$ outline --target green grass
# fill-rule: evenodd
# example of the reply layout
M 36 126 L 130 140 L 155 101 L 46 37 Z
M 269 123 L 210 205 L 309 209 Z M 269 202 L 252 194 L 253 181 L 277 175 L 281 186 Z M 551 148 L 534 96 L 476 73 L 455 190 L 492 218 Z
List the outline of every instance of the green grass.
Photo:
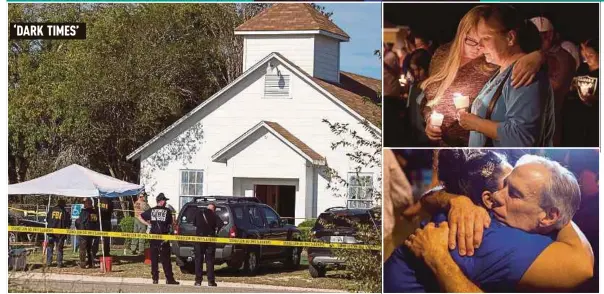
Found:
M 330 289 L 347 290 L 356 282 L 349 278 L 346 272 L 342 270 L 328 271 L 326 277 L 317 279 L 310 277 L 308 270 L 308 261 L 305 250 L 302 255 L 300 268 L 293 270 L 286 269 L 279 263 L 263 265 L 256 276 L 247 276 L 227 268 L 225 263 L 215 267 L 216 279 L 218 283 L 225 282 L 257 284 L 296 287 Z M 55 266 L 56 260 L 50 268 L 44 268 L 45 258 L 39 251 L 28 256 L 29 272 L 40 273 L 44 272 L 66 274 L 100 276 L 144 278 L 151 279 L 150 265 L 144 265 L 144 256 L 136 256 L 124 255 L 123 249 L 115 245 L 110 253 L 113 257 L 112 272 L 108 273 L 102 273 L 99 268 L 89 269 L 81 269 L 77 264 L 80 255 L 70 247 L 64 248 L 64 260 L 65 268 L 60 269 Z M 173 271 L 177 280 L 194 280 L 194 275 L 181 273 L 172 256 Z M 159 276 L 163 278 L 163 272 Z

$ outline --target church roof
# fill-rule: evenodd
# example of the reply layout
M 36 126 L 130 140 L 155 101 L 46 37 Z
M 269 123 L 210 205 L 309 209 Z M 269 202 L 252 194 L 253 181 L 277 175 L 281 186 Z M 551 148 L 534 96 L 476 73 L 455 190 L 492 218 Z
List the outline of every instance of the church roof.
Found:
M 257 15 L 236 28 L 235 32 L 260 31 L 324 31 L 338 36 L 347 40 L 350 38 L 349 35 L 317 10 L 310 4 L 305 3 L 279 3 L 261 12 Z

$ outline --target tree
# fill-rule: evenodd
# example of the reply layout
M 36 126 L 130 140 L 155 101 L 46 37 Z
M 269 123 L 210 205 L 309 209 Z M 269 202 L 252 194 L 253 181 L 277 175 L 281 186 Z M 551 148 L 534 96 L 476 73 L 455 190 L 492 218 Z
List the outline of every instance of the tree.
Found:
M 233 4 L 13 4 L 9 8 L 9 21 L 78 21 L 87 23 L 87 40 L 9 40 L 9 182 L 14 183 L 33 178 L 74 163 L 80 164 L 127 181 L 137 181 L 138 167 L 124 157 L 241 74 L 241 38 L 234 35 L 233 29 L 244 21 Z
M 127 181 L 136 181 L 138 177 L 138 166 L 125 160 L 125 156 L 242 74 L 242 37 L 234 35 L 234 28 L 273 4 L 225 4 L 10 4 L 9 9 L 9 22 L 87 22 L 87 37 L 86 41 L 70 40 L 9 40 L 9 183 L 15 183 L 30 179 L 74 163 L 80 164 Z
M 327 124 L 332 132 L 341 139 L 331 143 L 332 150 L 338 149 L 345 153 L 353 165 L 357 180 L 362 178 L 359 174 L 364 170 L 377 168 L 378 172 L 376 183 L 366 182 L 354 183 L 364 185 L 369 185 L 370 197 L 375 209 L 371 210 L 371 214 L 375 223 L 380 224 L 382 219 L 381 209 L 382 191 L 382 135 L 371 127 L 367 119 L 360 124 L 368 136 L 362 134 L 348 124 L 332 122 L 324 118 L 323 122 Z M 364 292 L 382 292 L 382 261 L 381 252 L 369 250 L 347 250 L 339 249 L 334 251 L 335 255 L 346 263 L 346 267 L 351 279 L 358 281 L 349 291 Z M 382 238 L 381 227 L 348 220 L 357 232 L 355 238 L 363 244 L 382 246 Z M 347 197 L 348 187 L 351 183 L 331 167 L 327 167 L 326 173 L 330 179 L 326 187 L 337 197 Z M 374 54 L 381 60 L 380 50 L 375 50 Z M 369 97 L 363 97 L 366 103 L 373 103 Z M 380 96 L 380 90 L 377 95 Z
M 332 123 L 328 120 L 324 120 L 334 134 L 339 136 L 340 140 L 332 143 L 331 148 L 346 153 L 350 161 L 354 166 L 353 170 L 357 173 L 357 179 L 361 179 L 361 171 L 378 168 L 377 182 L 366 182 L 354 183 L 358 185 L 371 185 L 364 191 L 368 191 L 371 202 L 377 208 L 373 211 L 372 215 L 376 223 L 381 223 L 381 186 L 382 176 L 381 171 L 382 153 L 381 134 L 377 132 L 365 121 L 361 124 L 368 135 L 368 138 L 362 135 L 348 124 Z M 381 267 L 382 263 L 381 252 L 369 250 L 334 250 L 335 255 L 345 262 L 351 279 L 358 281 L 353 288 L 348 290 L 363 292 L 381 292 Z M 382 245 L 381 228 L 371 225 L 356 222 L 350 224 L 357 229 L 356 238 L 364 244 L 373 245 Z M 349 180 L 341 175 L 334 169 L 327 167 L 327 173 L 330 180 L 327 186 L 337 197 L 347 197 Z

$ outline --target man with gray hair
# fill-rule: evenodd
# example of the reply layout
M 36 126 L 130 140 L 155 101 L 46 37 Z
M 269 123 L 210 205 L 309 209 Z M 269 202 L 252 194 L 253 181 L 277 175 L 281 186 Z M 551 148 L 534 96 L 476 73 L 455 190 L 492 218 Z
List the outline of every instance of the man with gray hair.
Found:
M 524 155 L 517 162 L 513 172 L 505 181 L 506 186 L 504 190 L 508 193 L 506 199 L 520 198 L 514 203 L 504 200 L 508 204 L 493 209 L 494 215 L 511 226 L 530 232 L 542 234 L 547 234 L 556 229 L 560 229 L 569 223 L 579 207 L 581 199 L 580 187 L 574 175 L 567 169 L 561 166 L 558 162 L 550 160 L 544 157 L 533 155 Z M 527 188 L 526 193 L 522 194 L 521 188 Z M 501 212 L 501 207 L 505 207 L 505 212 Z
M 416 257 L 420 257 L 433 273 L 442 289 L 448 292 L 481 292 L 481 286 L 473 281 L 488 281 L 492 289 L 509 289 L 504 276 L 509 275 L 515 276 L 518 281 L 516 290 L 534 291 L 539 290 L 557 291 L 573 289 L 593 276 L 593 253 L 589 244 L 582 233 L 571 221 L 580 204 L 580 189 L 574 174 L 556 162 L 540 156 L 526 155 L 521 158 L 508 176 L 504 178 L 499 190 L 493 192 L 485 191 L 482 195 L 484 207 L 489 210 L 492 220 L 490 228 L 497 224 L 522 230 L 510 230 L 507 237 L 503 238 L 485 230 L 484 240 L 474 255 L 460 258 L 455 250 L 448 251 L 449 235 L 448 225 L 445 221 L 437 227 L 431 223 L 408 238 L 406 244 Z M 462 213 L 466 216 L 473 215 L 473 209 L 484 209 L 473 206 Z M 547 236 L 553 238 L 548 243 L 538 238 Z M 569 269 L 567 274 L 559 276 L 560 269 Z M 530 246 L 543 246 L 539 251 L 531 250 Z M 474 224 L 466 221 L 465 227 L 473 228 Z M 519 267 L 515 265 L 528 263 L 527 267 Z M 492 269 L 504 269 L 496 272 Z M 554 275 L 559 277 L 552 279 Z

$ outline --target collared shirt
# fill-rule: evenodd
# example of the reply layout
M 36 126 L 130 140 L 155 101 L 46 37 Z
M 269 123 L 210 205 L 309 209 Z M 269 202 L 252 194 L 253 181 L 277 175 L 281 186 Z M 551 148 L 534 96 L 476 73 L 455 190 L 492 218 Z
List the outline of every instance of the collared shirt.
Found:
M 554 125 L 554 95 L 546 72 L 542 69 L 536 74 L 535 79 L 530 85 L 516 89 L 511 86 L 512 78 L 504 79 L 513 68 L 514 64 L 503 71 L 495 74 L 485 85 L 472 104 L 472 113 L 485 119 L 489 104 L 501 83 L 505 83 L 491 115 L 491 120 L 499 123 L 497 129 L 497 140 L 493 140 L 493 146 L 498 147 L 540 147 L 553 145 Z M 470 131 L 469 147 L 484 147 L 488 138 L 483 134 L 475 131 Z

